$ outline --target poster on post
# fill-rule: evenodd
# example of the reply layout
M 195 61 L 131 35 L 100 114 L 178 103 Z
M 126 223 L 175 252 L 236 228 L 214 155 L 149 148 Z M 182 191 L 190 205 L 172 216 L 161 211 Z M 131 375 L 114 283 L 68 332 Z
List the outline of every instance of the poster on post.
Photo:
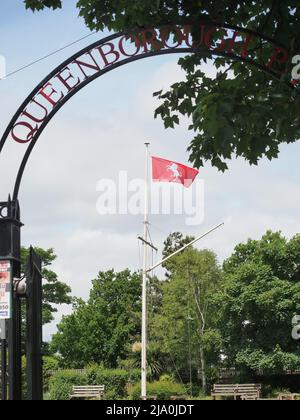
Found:
M 11 266 L 9 261 L 0 261 L 0 320 L 10 319 L 11 311 Z

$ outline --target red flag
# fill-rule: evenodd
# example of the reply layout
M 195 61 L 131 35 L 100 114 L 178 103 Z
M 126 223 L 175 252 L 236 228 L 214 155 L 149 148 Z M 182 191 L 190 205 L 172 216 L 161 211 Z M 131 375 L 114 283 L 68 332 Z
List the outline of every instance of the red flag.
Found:
M 152 174 L 154 182 L 170 182 L 179 183 L 183 184 L 187 188 L 191 186 L 196 177 L 199 173 L 199 171 L 193 168 L 188 167 L 177 162 L 171 161 L 156 157 L 152 157 Z

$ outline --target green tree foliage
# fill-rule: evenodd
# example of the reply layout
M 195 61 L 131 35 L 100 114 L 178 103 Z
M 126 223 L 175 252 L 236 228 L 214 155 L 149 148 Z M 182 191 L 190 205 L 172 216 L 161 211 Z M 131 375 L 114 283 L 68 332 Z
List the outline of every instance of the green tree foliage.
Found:
M 60 281 L 57 274 L 51 270 L 51 265 L 57 258 L 52 248 L 47 250 L 36 247 L 34 249 L 37 255 L 39 255 L 42 261 L 42 276 L 44 284 L 43 285 L 43 323 L 46 324 L 54 320 L 53 314 L 57 313 L 56 305 L 66 304 L 68 305 L 72 303 L 72 297 L 70 296 L 71 290 L 68 285 Z M 22 247 L 21 251 L 22 267 L 22 272 L 26 273 L 26 265 L 30 250 L 26 248 Z
M 263 370 L 267 374 L 282 373 L 283 371 L 299 369 L 300 361 L 299 343 L 292 339 L 292 318 L 300 312 L 300 234 L 288 240 L 279 233 L 267 232 L 261 240 L 251 240 L 236 247 L 233 255 L 224 262 L 222 271 L 213 252 L 206 250 L 199 251 L 191 247 L 174 258 L 172 265 L 168 267 L 168 278 L 161 283 L 155 278 L 148 282 L 148 342 L 148 378 L 155 381 L 164 373 L 168 373 L 188 384 L 191 370 L 193 382 L 201 385 L 207 391 L 210 384 L 217 380 L 219 366 L 235 367 L 250 376 L 255 372 Z M 107 272 L 100 272 L 97 279 L 93 281 L 93 288 L 88 301 L 76 300 L 73 315 L 64 317 L 53 340 L 52 350 L 59 352 L 62 358 L 61 366 L 69 368 L 82 368 L 95 363 L 103 367 L 91 366 L 89 380 L 94 383 L 107 373 L 107 368 L 120 367 L 128 373 L 140 368 L 141 276 L 128 270 L 118 273 L 112 270 Z M 169 236 L 165 243 L 164 256 L 191 240 L 177 233 Z M 116 394 L 116 390 L 111 388 L 111 396 Z
M 164 352 L 160 348 L 160 344 L 152 340 L 152 332 L 154 329 L 155 316 L 159 313 L 162 302 L 162 282 L 156 277 L 150 278 L 149 276 L 147 286 L 147 295 L 148 299 L 147 306 L 147 332 L 148 336 L 147 357 L 147 370 L 148 378 L 152 380 L 159 379 L 160 375 L 164 372 L 167 362 Z M 119 360 L 119 367 L 129 370 L 136 369 L 141 369 L 141 352 L 142 346 L 140 342 L 135 342 L 132 346 L 131 342 L 128 348 L 128 358 L 125 360 Z
M 214 306 L 214 294 L 220 290 L 221 284 L 221 272 L 214 253 L 207 250 L 199 251 L 190 247 L 173 260 L 173 264 L 170 268 L 169 279 L 162 285 L 162 305 L 160 311 L 156 316 L 153 325 L 153 335 L 160 344 L 162 349 L 170 356 L 179 370 L 189 372 L 191 361 L 193 370 L 200 373 L 203 389 L 207 391 L 207 376 L 209 369 L 219 361 L 221 344 L 221 338 L 216 326 L 216 318 Z M 174 371 L 174 364 L 171 369 Z
M 227 58 L 218 57 L 215 62 L 220 74 L 215 78 L 204 74 L 201 70 L 200 64 L 213 57 L 208 51 L 204 50 L 180 59 L 179 63 L 187 75 L 185 80 L 174 84 L 168 92 L 158 92 L 157 95 L 162 101 L 155 114 L 164 120 L 165 128 L 172 127 L 180 123 L 180 116 L 188 116 L 191 122 L 190 129 L 194 136 L 189 148 L 191 162 L 198 167 L 209 161 L 221 171 L 228 169 L 227 160 L 237 156 L 243 158 L 251 164 L 258 164 L 259 160 L 265 156 L 271 160 L 278 157 L 280 144 L 295 142 L 299 137 L 300 118 L 298 113 L 300 98 L 291 91 L 284 83 L 280 83 L 256 68 L 239 62 L 233 63 Z M 78 0 L 77 5 L 79 12 L 90 29 L 122 31 L 137 27 L 147 27 L 198 21 L 214 21 L 223 24 L 235 25 L 257 31 L 271 38 L 291 51 L 291 55 L 300 54 L 300 10 L 298 0 L 281 1 L 277 0 L 226 0 L 222 1 L 150 0 L 139 1 L 115 0 Z M 47 7 L 57 8 L 62 6 L 62 0 L 25 0 L 26 7 L 36 11 Z M 265 64 L 273 52 L 267 49 L 262 52 L 258 41 L 250 47 L 253 57 Z M 291 81 L 291 72 L 287 70 L 286 81 Z M 286 64 L 276 70 L 286 71 Z M 195 24 L 193 34 L 198 34 Z
M 44 9 L 45 7 L 54 9 L 61 8 L 62 4 L 61 0 L 26 0 L 25 2 L 26 8 L 30 8 L 30 9 L 39 11 Z
M 191 242 L 195 239 L 194 237 L 186 236 L 179 232 L 175 232 L 170 234 L 167 238 L 164 243 L 163 255 L 163 259 L 169 256 L 183 247 Z M 171 259 L 164 263 L 163 266 L 166 270 L 171 271 L 172 271 L 172 267 L 176 266 L 176 260 L 175 260 L 171 258 Z M 167 272 L 167 276 L 168 278 L 168 274 Z
M 135 342 L 140 335 L 141 291 L 141 282 L 140 275 L 126 270 L 118 273 L 113 270 L 105 272 L 100 272 L 97 278 L 93 281 L 93 285 L 88 302 L 77 300 L 74 305 L 74 311 L 70 316 L 65 316 L 58 326 L 58 333 L 54 335 L 52 345 L 54 350 L 61 354 L 65 367 L 83 368 L 91 363 L 103 364 L 107 367 L 116 367 L 119 359 L 126 358 L 128 351 L 128 344 Z
M 225 344 L 225 352 L 229 366 L 235 366 L 243 368 L 247 371 L 255 371 L 262 370 L 273 373 L 280 373 L 287 370 L 299 369 L 300 363 L 300 352 L 299 343 L 291 338 L 292 318 L 300 312 L 300 235 L 288 240 L 279 233 L 268 232 L 260 241 L 250 240 L 245 244 L 241 244 L 237 246 L 234 253 L 224 264 L 224 270 L 226 281 L 226 290 L 218 297 L 223 314 L 220 325 Z

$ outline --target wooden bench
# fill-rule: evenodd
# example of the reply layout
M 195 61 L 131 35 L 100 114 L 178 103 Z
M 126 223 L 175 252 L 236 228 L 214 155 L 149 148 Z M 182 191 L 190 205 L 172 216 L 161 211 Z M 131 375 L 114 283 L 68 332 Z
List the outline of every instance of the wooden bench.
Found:
M 294 401 L 299 399 L 300 398 L 300 394 L 291 393 L 287 394 L 282 394 L 284 393 L 280 394 L 279 393 L 278 400 L 283 401 L 290 401 L 290 400 Z
M 72 394 L 70 396 L 70 400 L 77 398 L 80 399 L 87 399 L 96 398 L 99 400 L 103 399 L 105 387 L 102 385 L 100 386 L 73 386 Z
M 211 395 L 214 400 L 218 397 L 234 397 L 234 400 L 237 400 L 239 398 L 243 400 L 258 400 L 261 396 L 261 385 L 257 384 L 215 384 Z

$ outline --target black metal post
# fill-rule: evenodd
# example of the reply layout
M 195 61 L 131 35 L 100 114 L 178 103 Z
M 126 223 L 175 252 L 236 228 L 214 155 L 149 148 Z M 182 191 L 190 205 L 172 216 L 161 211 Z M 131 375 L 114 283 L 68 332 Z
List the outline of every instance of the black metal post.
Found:
M 26 276 L 27 292 L 27 358 L 27 376 L 28 400 L 43 400 L 43 384 L 42 361 L 42 285 L 41 260 L 39 256 L 37 256 L 32 247 L 30 251 Z
M 1 397 L 2 401 L 6 401 L 7 399 L 7 343 L 5 339 L 1 340 Z
M 9 386 L 9 400 L 22 400 L 22 383 L 21 346 L 21 303 L 19 298 L 14 292 L 14 278 L 20 278 L 21 270 L 21 228 L 19 204 L 17 200 L 13 201 L 9 197 L 8 201 L 4 203 L 0 203 L 0 260 L 9 261 L 11 266 L 11 319 L 8 320 L 8 348 L 9 356 L 8 360 Z
M 22 400 L 22 355 L 21 332 L 21 303 L 20 299 L 15 295 L 12 300 L 12 318 L 9 322 L 8 344 L 9 360 L 8 368 L 9 376 L 9 400 Z M 19 273 L 17 276 L 20 277 Z

